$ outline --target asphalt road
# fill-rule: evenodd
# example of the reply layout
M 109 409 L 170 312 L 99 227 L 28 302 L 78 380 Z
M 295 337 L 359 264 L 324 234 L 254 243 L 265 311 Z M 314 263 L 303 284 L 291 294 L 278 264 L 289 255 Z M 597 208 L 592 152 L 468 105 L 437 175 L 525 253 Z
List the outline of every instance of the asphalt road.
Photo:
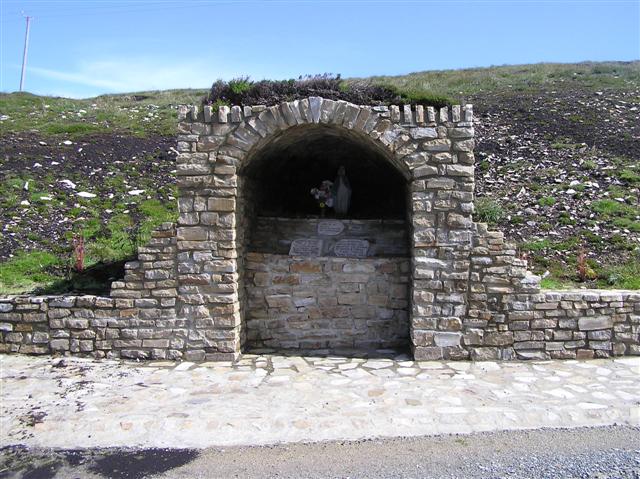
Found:
M 254 447 L 240 447 L 197 449 L 112 449 L 51 450 L 11 447 L 0 450 L 0 478 L 132 478 L 440 478 L 489 478 L 640 479 L 640 428 L 614 427 L 551 430 L 553 429 L 429 437 L 383 439 L 348 442 L 332 442 Z

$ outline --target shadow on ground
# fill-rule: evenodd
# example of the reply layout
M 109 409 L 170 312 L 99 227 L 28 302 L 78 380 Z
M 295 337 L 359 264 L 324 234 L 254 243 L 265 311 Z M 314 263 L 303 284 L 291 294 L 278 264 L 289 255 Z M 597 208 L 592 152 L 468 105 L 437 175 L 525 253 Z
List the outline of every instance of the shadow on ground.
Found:
M 43 450 L 33 451 L 21 446 L 13 446 L 0 449 L 0 479 L 47 479 L 63 476 L 65 472 L 73 471 L 77 474 L 82 471 L 79 477 L 92 478 L 139 479 L 166 472 L 189 463 L 198 457 L 199 451 L 192 449 L 168 449 L 156 448 L 141 450 L 112 449 L 74 450 Z

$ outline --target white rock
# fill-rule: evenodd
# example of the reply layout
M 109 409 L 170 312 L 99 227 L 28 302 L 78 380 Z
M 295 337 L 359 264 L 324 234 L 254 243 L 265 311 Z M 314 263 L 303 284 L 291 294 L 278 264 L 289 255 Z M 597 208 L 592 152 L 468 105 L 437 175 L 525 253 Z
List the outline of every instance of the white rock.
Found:
M 29 181 L 26 181 L 23 187 L 24 192 L 29 190 Z
M 573 189 L 569 189 L 564 193 L 571 195 L 575 194 L 577 192 Z
M 51 164 L 53 166 L 59 165 L 60 163 L 56 161 L 51 161 L 50 165 Z
M 41 164 L 37 162 L 33 165 L 33 168 L 37 168 L 42 167 L 42 164 Z
M 69 140 L 66 140 L 62 142 L 65 145 L 72 145 L 73 143 L 73 142 Z
M 52 197 L 47 195 L 48 196 L 41 196 L 39 199 L 42 201 L 51 201 L 53 198 Z
M 92 193 L 81 191 L 83 192 L 78 192 L 77 195 L 78 196 L 85 198 L 93 198 L 97 196 L 97 195 Z
M 135 190 L 131 190 L 127 193 L 130 195 L 135 196 L 142 194 L 145 190 L 137 190 L 133 189 Z
M 30 205 L 29 201 L 25 200 L 22 200 L 20 203 L 20 205 L 24 206 L 28 206 Z
M 69 188 L 74 189 L 76 188 L 76 184 L 70 180 L 66 179 L 62 180 L 59 180 L 58 182 Z
M 7 115 L 0 115 L 0 121 L 4 121 L 9 119 L 10 117 Z
M 46 146 L 47 144 L 47 143 L 43 141 L 39 141 L 39 144 L 42 146 Z
M 572 180 L 569 185 L 569 186 L 573 187 L 574 186 L 580 185 L 581 183 L 580 181 L 576 180 Z

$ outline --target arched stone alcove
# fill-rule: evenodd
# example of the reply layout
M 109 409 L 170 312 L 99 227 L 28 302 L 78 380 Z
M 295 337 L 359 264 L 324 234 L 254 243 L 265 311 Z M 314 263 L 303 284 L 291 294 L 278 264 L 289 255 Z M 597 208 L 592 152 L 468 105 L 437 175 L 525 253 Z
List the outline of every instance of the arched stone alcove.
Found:
M 344 166 L 353 192 L 349 211 L 345 218 L 354 219 L 405 219 L 408 205 L 406 171 L 400 170 L 389 161 L 390 153 L 381 148 L 368 136 L 334 125 L 311 124 L 293 127 L 278 134 L 267 143 L 256 148 L 238 173 L 252 186 L 258 215 L 265 216 L 307 217 L 320 215 L 317 203 L 309 193 L 312 187 L 318 187 L 321 180 L 335 180 L 339 166 Z M 332 210 L 328 207 L 328 216 L 332 216 Z
M 197 108 L 181 112 L 183 134 L 178 144 L 178 184 L 180 213 L 177 231 L 179 299 L 176 308 L 178 317 L 186 318 L 189 326 L 188 348 L 196 358 L 198 351 L 212 359 L 237 355 L 243 347 L 255 339 L 249 333 L 248 321 L 305 321 L 296 316 L 309 298 L 299 291 L 278 291 L 296 280 L 307 286 L 319 307 L 323 286 L 333 286 L 335 278 L 314 276 L 340 269 L 341 274 L 363 275 L 372 272 L 367 262 L 377 258 L 354 258 L 353 265 L 335 264 L 345 258 L 331 256 L 331 250 L 320 249 L 312 256 L 326 259 L 326 264 L 311 264 L 290 250 L 289 258 L 275 259 L 271 269 L 283 268 L 275 286 L 273 277 L 264 275 L 264 259 L 259 251 L 252 251 L 252 219 L 257 218 L 256 197 L 260 198 L 260 171 L 276 178 L 290 161 L 301 161 L 305 146 L 316 144 L 336 151 L 345 148 L 374 168 L 394 172 L 387 178 L 393 184 L 394 178 L 403 178 L 407 201 L 406 216 L 409 253 L 396 259 L 400 263 L 388 267 L 403 285 L 406 297 L 342 297 L 343 306 L 371 306 L 374 301 L 401 302 L 406 312 L 410 342 L 415 358 L 460 358 L 469 356 L 462 346 L 462 323 L 469 304 L 470 254 L 474 227 L 471 214 L 473 210 L 473 133 L 471 108 L 360 106 L 316 97 L 282 103 L 272 107 L 222 107 L 216 113 L 206 106 L 201 116 Z M 348 343 L 324 343 L 313 335 L 315 328 L 307 322 L 292 342 L 280 341 L 279 347 L 307 348 L 357 345 L 351 337 Z M 274 288 L 258 299 L 260 315 L 254 315 L 254 297 L 248 297 L 248 288 L 256 287 L 256 273 L 262 286 Z M 326 295 L 340 307 L 340 294 L 353 295 L 356 292 L 336 291 Z M 370 310 L 360 313 L 366 321 Z M 337 158 L 347 162 L 349 154 Z M 363 348 L 377 344 L 359 343 Z M 384 173 L 374 175 L 381 181 Z
M 409 349 L 409 324 L 408 320 L 410 264 L 409 227 L 411 218 L 408 178 L 389 160 L 394 156 L 370 137 L 337 125 L 307 124 L 293 127 L 274 135 L 252 149 L 238 173 L 239 185 L 238 199 L 244 210 L 238 231 L 246 252 L 240 263 L 240 275 L 245 295 L 240 307 L 244 320 L 243 336 L 245 349 L 264 348 L 341 351 L 366 350 L 369 354 L 378 349 Z M 321 216 L 317 200 L 309 192 L 323 180 L 333 180 L 341 166 L 345 167 L 352 192 L 350 208 L 346 215 L 336 215 L 330 206 Z M 294 250 L 301 240 L 311 244 L 319 250 L 301 253 Z

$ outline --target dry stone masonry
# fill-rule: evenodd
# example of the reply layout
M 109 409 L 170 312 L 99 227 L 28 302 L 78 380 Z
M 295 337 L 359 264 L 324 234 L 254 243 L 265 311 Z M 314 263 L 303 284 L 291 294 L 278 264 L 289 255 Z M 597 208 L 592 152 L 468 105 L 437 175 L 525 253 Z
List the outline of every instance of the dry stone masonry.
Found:
M 199 360 L 235 359 L 243 350 L 259 347 L 282 349 L 365 349 L 410 346 L 415 359 L 526 359 L 607 357 L 613 355 L 640 355 L 640 293 L 631 291 L 540 291 L 539 278 L 531 275 L 513 247 L 505 243 L 503 235 L 473 221 L 474 163 L 473 115 L 471 105 L 435 108 L 418 106 L 362 106 L 315 97 L 272 106 L 194 107 L 180 107 L 177 168 L 179 217 L 176 225 L 163 225 L 127 268 L 124 280 L 112 283 L 111 297 L 9 297 L 0 299 L 0 351 L 34 354 L 56 353 L 144 359 L 159 358 Z M 406 214 L 404 220 L 374 219 L 369 220 L 267 217 L 258 215 L 259 185 L 248 171 L 290 140 L 326 136 L 350 142 L 381 157 L 406 180 Z

